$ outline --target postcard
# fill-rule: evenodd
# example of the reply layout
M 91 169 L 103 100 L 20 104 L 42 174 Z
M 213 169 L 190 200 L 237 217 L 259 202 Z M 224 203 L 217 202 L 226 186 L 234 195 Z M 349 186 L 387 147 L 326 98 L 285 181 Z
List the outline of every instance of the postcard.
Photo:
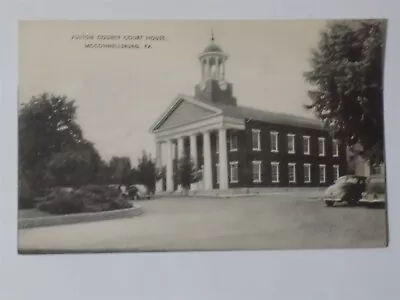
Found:
M 126 21 L 19 21 L 18 123 L 19 167 L 18 251 L 23 254 L 120 252 L 321 249 L 387 247 L 388 241 L 386 186 L 383 99 L 383 77 L 386 36 L 386 20 L 332 20 Z

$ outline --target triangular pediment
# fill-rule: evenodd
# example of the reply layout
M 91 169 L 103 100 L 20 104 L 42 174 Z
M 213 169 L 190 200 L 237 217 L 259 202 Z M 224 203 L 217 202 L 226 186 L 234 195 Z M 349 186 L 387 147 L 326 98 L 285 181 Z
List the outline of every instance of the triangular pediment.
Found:
M 152 128 L 152 131 L 159 130 L 174 128 L 200 120 L 210 116 L 216 115 L 222 111 L 212 106 L 195 99 L 181 96 L 177 98 L 167 110 L 157 121 Z

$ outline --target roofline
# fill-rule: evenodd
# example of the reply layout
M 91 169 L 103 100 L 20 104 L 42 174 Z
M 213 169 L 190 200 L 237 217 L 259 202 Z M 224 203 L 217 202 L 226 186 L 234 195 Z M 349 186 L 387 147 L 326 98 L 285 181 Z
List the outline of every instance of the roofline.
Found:
M 271 120 L 262 119 L 251 117 L 245 115 L 244 117 L 250 121 L 263 122 L 273 124 L 285 125 L 304 128 L 317 129 L 326 130 L 324 126 L 323 122 L 321 122 L 317 119 L 306 118 L 306 117 L 295 115 L 285 113 L 275 112 L 270 111 L 261 109 L 256 109 L 261 112 L 270 113 L 278 117 L 281 117 L 290 118 L 290 121 L 288 122 L 277 121 Z M 238 108 L 245 108 L 255 109 L 257 108 L 241 106 L 239 104 Z M 299 124 L 294 124 L 292 123 L 297 123 Z
M 222 113 L 222 110 L 213 106 L 209 105 L 194 98 L 183 94 L 179 94 L 171 103 L 164 113 L 156 120 L 150 128 L 149 132 L 153 133 L 160 124 L 168 118 L 182 101 L 184 100 L 188 102 L 198 106 L 212 111 L 216 114 L 218 114 Z
M 229 56 L 227 53 L 223 52 L 215 51 L 211 51 L 213 52 L 202 52 L 202 53 L 198 55 L 199 60 L 200 59 L 205 56 L 209 56 L 216 55 L 223 56 L 226 60 L 227 58 L 228 60 Z

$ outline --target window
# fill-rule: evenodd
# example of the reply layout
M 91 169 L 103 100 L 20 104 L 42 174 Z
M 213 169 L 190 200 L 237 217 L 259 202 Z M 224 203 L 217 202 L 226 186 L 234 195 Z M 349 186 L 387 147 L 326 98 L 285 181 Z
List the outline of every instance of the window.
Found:
M 217 136 L 215 144 L 215 153 L 218 154 L 219 152 L 219 140 L 218 136 Z
M 289 183 L 296 183 L 296 164 L 294 163 L 288 163 L 288 175 Z
M 319 138 L 318 139 L 319 155 L 320 156 L 325 156 L 325 138 L 321 137 Z
M 303 153 L 306 155 L 310 155 L 310 136 L 303 136 Z
M 326 165 L 321 164 L 320 166 L 319 164 L 319 179 L 320 183 L 325 183 L 326 181 Z
M 278 144 L 278 132 L 270 132 L 271 142 L 271 152 L 277 152 L 279 151 Z
M 279 183 L 279 162 L 271 162 L 271 173 L 272 183 Z
M 233 183 L 237 183 L 238 181 L 238 162 L 236 161 L 234 162 L 230 162 L 230 182 Z
M 337 140 L 335 139 L 332 140 L 332 145 L 333 157 L 339 157 L 339 144 Z
M 293 134 L 287 134 L 288 148 L 288 153 L 293 153 L 291 154 L 295 153 L 295 135 Z
M 261 149 L 261 131 L 258 129 L 252 129 L 252 147 L 253 151 L 260 151 Z
M 261 161 L 253 161 L 252 164 L 253 182 L 256 183 L 260 183 L 261 181 Z
M 311 181 L 311 164 L 306 163 L 308 164 L 304 164 L 304 183 L 310 183 Z
M 220 175 L 219 164 L 218 163 L 214 166 L 216 166 L 216 183 L 219 184 Z
M 237 133 L 235 132 L 231 132 L 230 135 L 229 143 L 230 145 L 230 150 L 231 152 L 239 150 L 238 149 L 238 140 Z
M 333 165 L 333 179 L 335 183 L 339 178 L 340 176 L 339 169 L 339 165 Z

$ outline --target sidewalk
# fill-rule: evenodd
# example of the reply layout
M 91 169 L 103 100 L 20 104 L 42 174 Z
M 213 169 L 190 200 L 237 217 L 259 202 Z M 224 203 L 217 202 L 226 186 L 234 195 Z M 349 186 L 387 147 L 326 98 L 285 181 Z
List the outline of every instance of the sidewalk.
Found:
M 217 190 L 217 189 L 209 191 L 200 190 L 198 191 L 187 191 L 186 193 L 182 191 L 167 192 L 157 193 L 156 195 L 163 197 L 179 197 L 183 196 L 204 197 L 228 198 L 241 197 L 253 197 L 273 195 L 285 195 L 311 199 L 319 199 L 322 195 L 325 188 L 316 187 L 318 188 L 237 188 L 226 190 Z

